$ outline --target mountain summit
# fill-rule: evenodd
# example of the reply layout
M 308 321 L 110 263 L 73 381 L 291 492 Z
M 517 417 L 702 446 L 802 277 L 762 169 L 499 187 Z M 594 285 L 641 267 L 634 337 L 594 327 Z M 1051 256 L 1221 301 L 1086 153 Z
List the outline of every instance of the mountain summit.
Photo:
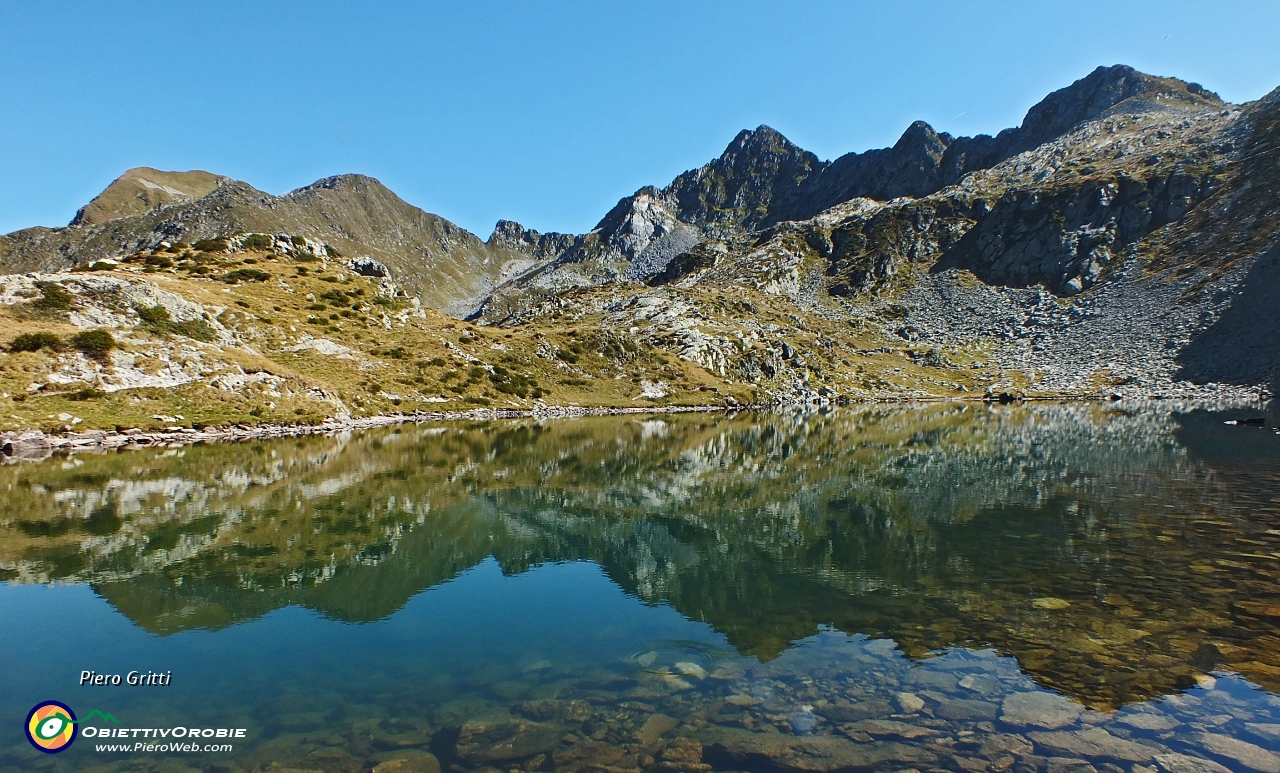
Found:
M 507 400 L 513 407 L 564 393 L 572 402 L 616 400 L 636 383 L 637 400 L 830 401 L 844 397 L 1013 396 L 1251 397 L 1280 390 L 1280 356 L 1269 343 L 1280 328 L 1272 291 L 1280 270 L 1280 90 L 1248 105 L 1231 105 L 1197 84 L 1117 66 L 1099 68 L 1030 107 L 1020 125 L 991 136 L 957 137 L 917 120 L 892 145 L 823 161 L 766 125 L 738 133 L 718 157 L 662 186 L 647 186 L 621 199 L 585 234 L 543 233 L 504 219 L 486 240 L 409 204 L 370 176 L 340 174 L 276 197 L 213 173 L 134 169 L 121 176 L 62 228 L 30 228 L 0 237 L 0 266 L 10 272 L 45 272 L 36 277 L 0 279 L 5 304 L 70 304 L 63 295 L 42 296 L 51 282 L 97 299 L 110 271 L 117 292 L 153 301 L 160 288 L 137 289 L 150 275 L 216 311 L 227 295 L 209 283 L 263 282 L 250 295 L 282 317 L 208 311 L 206 331 L 176 301 L 168 314 L 127 322 L 161 336 L 183 329 L 292 364 L 301 350 L 325 352 L 336 372 L 384 372 L 399 385 L 357 374 L 315 388 L 325 395 L 358 394 L 365 412 L 426 400 Z M 126 324 L 114 305 L 68 315 L 68 325 Z M 455 317 L 452 322 L 410 311 L 406 296 Z M 369 349 L 366 336 L 398 342 Z M 90 367 L 69 354 L 61 367 Z

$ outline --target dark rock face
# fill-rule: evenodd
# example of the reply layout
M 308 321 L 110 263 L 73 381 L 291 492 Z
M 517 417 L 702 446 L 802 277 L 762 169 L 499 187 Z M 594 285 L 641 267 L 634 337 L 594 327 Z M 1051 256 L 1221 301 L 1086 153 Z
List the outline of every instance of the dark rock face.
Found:
M 726 219 L 724 212 L 768 212 L 740 217 L 739 223 L 752 230 L 780 221 L 807 219 L 837 204 L 859 197 L 883 201 L 906 196 L 919 198 L 958 182 L 966 172 L 989 168 L 1004 159 L 1064 135 L 1080 123 L 1101 117 L 1118 108 L 1139 111 L 1222 104 L 1216 95 L 1195 84 L 1145 75 L 1126 66 L 1100 67 L 1086 77 L 1050 95 L 1029 110 L 1020 128 L 1004 130 L 996 137 L 953 138 L 921 121 L 912 123 L 892 148 L 847 154 L 829 162 L 821 162 L 768 127 L 741 133 L 717 161 L 679 177 L 666 190 L 677 194 L 683 220 L 692 223 L 708 223 Z M 690 196 L 691 181 L 699 181 L 703 190 L 720 191 L 720 196 Z
M 576 237 L 528 232 L 503 220 L 492 238 L 537 258 L 568 263 L 629 263 L 619 275 L 663 285 L 674 278 L 667 268 L 703 239 L 741 242 L 782 222 L 806 220 L 842 203 L 861 198 L 883 201 L 929 196 L 959 182 L 969 172 L 988 169 L 1002 161 L 1064 135 L 1083 122 L 1100 118 L 1118 110 L 1140 112 L 1171 111 L 1223 104 L 1216 96 L 1195 84 L 1142 74 L 1126 66 L 1100 67 L 1086 77 L 1050 95 L 1029 110 L 1021 126 L 996 135 L 955 138 L 920 121 L 912 123 L 893 147 L 848 154 L 826 163 L 766 125 L 739 133 L 717 160 L 680 175 L 663 189 L 647 187 L 618 203 L 587 236 Z M 1078 248 L 1079 238 L 1065 237 L 1070 246 L 1056 247 L 1047 267 L 1026 271 L 1027 277 L 1013 280 L 1016 285 L 1049 279 L 1061 288 L 1087 268 L 1089 259 L 1064 260 L 1062 251 Z M 890 268 L 885 264 L 867 270 L 872 277 Z M 1062 241 L 1045 233 L 1048 241 Z
M 773 220 L 797 220 L 811 217 L 836 204 L 858 197 L 885 200 L 906 196 L 919 197 L 943 188 L 943 164 L 945 155 L 953 140 L 948 134 L 940 134 L 923 121 L 915 121 L 892 148 L 847 154 L 825 165 L 806 188 L 793 207 L 776 213 Z
M 1126 106 L 1134 112 L 1170 103 L 1191 106 L 1221 104 L 1220 98 L 1197 84 L 1183 82 L 1175 79 L 1149 76 L 1124 65 L 1096 68 L 1091 74 L 1067 87 L 1054 92 L 1029 110 L 1009 149 L 1019 152 L 1039 145 L 1065 133 L 1081 122 L 1101 117 L 1130 101 L 1141 101 L 1142 105 L 1132 104 Z
M 545 260 L 559 256 L 574 245 L 578 238 L 571 234 L 551 233 L 541 233 L 535 230 L 527 229 L 515 221 L 499 220 L 487 243 L 492 247 L 501 247 L 527 255 L 536 260 Z
M 381 263 L 370 258 L 357 258 L 350 261 L 349 264 L 352 270 L 359 275 L 378 278 L 390 278 L 391 274 L 390 269 Z
M 774 212 L 795 210 L 804 186 L 814 174 L 826 166 L 815 155 L 796 146 L 775 130 L 767 126 L 760 126 L 755 131 L 741 131 L 720 157 L 705 166 L 678 176 L 664 191 L 678 206 L 680 220 L 692 224 L 724 227 L 731 226 L 753 231 L 777 219 Z
M 1041 283 L 1057 295 L 1074 295 L 1096 284 L 1105 274 L 1115 257 L 1156 229 L 1172 221 L 1209 196 L 1215 188 L 1213 179 L 1176 172 L 1168 177 L 1148 180 L 1124 176 L 1112 181 L 1087 180 L 1077 188 L 1048 193 L 1032 190 L 1012 191 L 996 202 L 989 213 L 972 212 L 980 218 L 936 268 L 960 267 L 968 269 L 988 283 L 1022 288 Z

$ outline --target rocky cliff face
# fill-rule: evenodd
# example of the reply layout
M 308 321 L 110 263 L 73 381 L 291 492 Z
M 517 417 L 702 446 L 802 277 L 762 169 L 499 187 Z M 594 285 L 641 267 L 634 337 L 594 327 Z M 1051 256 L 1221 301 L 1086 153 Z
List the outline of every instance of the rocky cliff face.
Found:
M 884 202 L 903 197 L 923 198 L 962 181 L 969 174 L 989 169 L 1007 159 L 1063 137 L 1080 124 L 1118 114 L 1179 114 L 1223 108 L 1220 98 L 1196 84 L 1142 74 L 1126 66 L 1101 67 L 1070 86 L 1052 93 L 1029 110 L 1021 126 L 1003 131 L 999 135 L 955 138 L 920 121 L 912 123 L 893 147 L 846 155 L 826 163 L 767 126 L 739 133 L 720 157 L 700 168 L 682 174 L 663 189 L 647 187 L 619 203 L 587 236 L 576 242 L 564 237 L 536 253 L 564 264 L 613 264 L 610 269 L 587 273 L 594 282 L 611 278 L 647 280 L 665 271 L 671 260 L 703 240 L 745 242 L 779 223 L 807 220 L 846 202 L 863 198 Z M 583 271 L 550 266 L 515 285 L 532 284 L 544 289 L 582 286 Z M 1039 281 L 1044 271 L 1029 272 Z
M 1208 342 L 1276 327 L 1276 313 L 1267 309 L 1268 261 L 1257 261 L 1280 237 L 1280 199 L 1277 195 L 1277 94 L 1246 107 L 1228 105 L 1203 87 L 1118 66 L 1099 69 L 1030 108 L 1021 126 L 991 137 L 955 138 L 917 121 L 893 147 L 821 162 L 767 127 L 740 134 L 720 158 L 644 195 L 664 201 L 676 219 L 698 236 L 693 247 L 644 266 L 633 264 L 618 274 L 687 295 L 754 290 L 792 304 L 798 319 L 846 319 L 855 329 L 930 351 L 981 351 L 986 365 L 998 364 L 1004 385 L 1039 384 L 1051 393 L 1189 388 L 1218 381 L 1273 389 L 1280 379 L 1280 357 L 1266 350 L 1239 359 Z M 782 356 L 804 332 L 755 352 L 706 334 L 696 307 L 651 335 L 686 340 L 689 354 L 755 383 L 792 382 L 781 390 L 820 396 L 815 357 L 830 361 L 839 344 L 798 357 Z M 520 294 L 524 277 L 500 288 L 480 316 L 494 323 L 528 324 L 544 313 L 614 307 L 607 300 L 552 303 Z M 750 314 L 732 313 L 736 339 L 748 328 L 765 340 L 777 334 Z M 606 219 L 592 234 L 609 239 L 612 224 Z M 620 303 L 624 288 L 599 288 Z

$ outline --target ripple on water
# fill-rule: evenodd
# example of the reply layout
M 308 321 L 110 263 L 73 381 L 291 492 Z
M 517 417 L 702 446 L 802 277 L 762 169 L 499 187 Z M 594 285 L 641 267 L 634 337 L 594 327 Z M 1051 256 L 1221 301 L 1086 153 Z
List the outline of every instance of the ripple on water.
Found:
M 700 680 L 706 678 L 719 662 L 737 656 L 736 651 L 693 640 L 667 640 L 654 643 L 623 658 L 623 663 L 637 672 L 681 680 Z

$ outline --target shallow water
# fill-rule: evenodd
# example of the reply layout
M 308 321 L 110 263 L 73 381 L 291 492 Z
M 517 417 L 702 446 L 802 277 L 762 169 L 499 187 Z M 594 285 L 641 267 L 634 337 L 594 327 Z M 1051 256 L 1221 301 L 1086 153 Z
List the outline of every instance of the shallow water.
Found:
M 1268 430 L 1223 426 L 1230 413 L 1161 404 L 1130 411 L 1094 405 L 929 405 L 782 415 L 632 417 L 452 424 L 238 446 L 151 449 L 0 466 L 0 717 L 0 770 L 415 770 L 636 771 L 1033 770 L 1280 770 L 1280 438 Z M 28 710 L 48 698 L 119 720 L 85 720 L 81 728 L 246 728 L 229 752 L 98 751 L 86 733 L 60 754 L 37 753 L 20 731 Z M 170 686 L 79 686 L 82 673 L 173 672 Z

